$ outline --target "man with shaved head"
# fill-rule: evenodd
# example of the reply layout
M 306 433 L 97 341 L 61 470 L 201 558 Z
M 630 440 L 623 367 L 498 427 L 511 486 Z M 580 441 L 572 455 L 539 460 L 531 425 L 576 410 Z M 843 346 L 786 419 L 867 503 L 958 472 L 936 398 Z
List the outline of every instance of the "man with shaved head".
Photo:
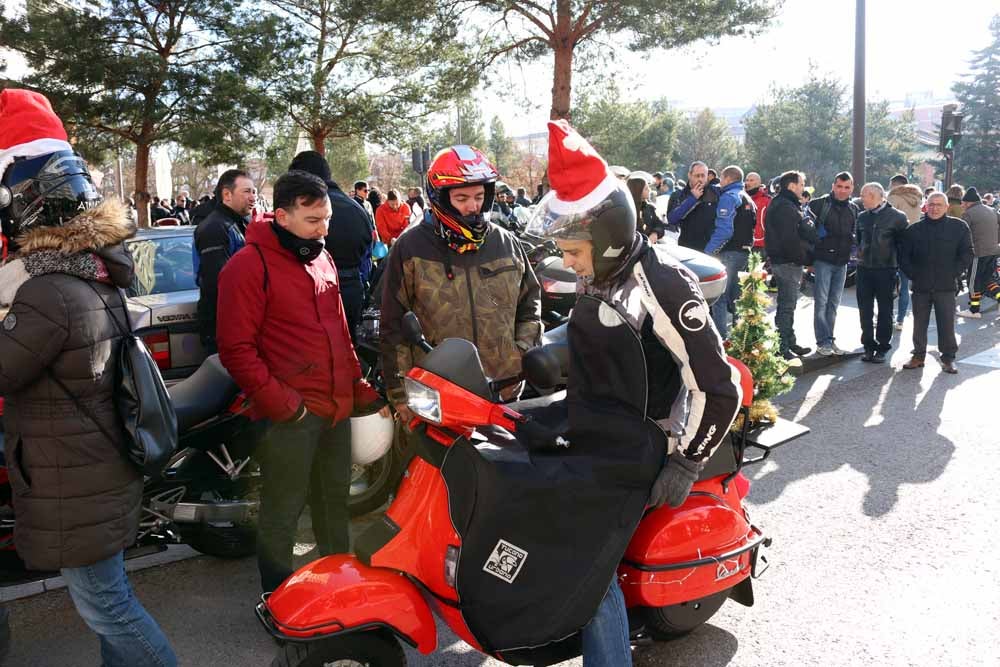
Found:
M 927 211 L 921 219 L 905 231 L 899 254 L 900 269 L 911 279 L 912 307 L 914 318 L 913 351 L 911 360 L 904 365 L 904 369 L 922 368 L 925 364 L 928 325 L 932 306 L 935 314 L 938 346 L 942 368 L 946 373 L 954 374 L 958 372 L 954 362 L 958 347 L 955 331 L 957 281 L 965 268 L 969 266 L 974 256 L 971 234 L 968 224 L 964 221 L 947 215 L 948 200 L 945 194 L 936 190 L 927 197 Z
M 754 233 L 753 250 L 764 253 L 764 220 L 766 208 L 771 203 L 771 197 L 766 188 L 762 186 L 761 176 L 756 172 L 748 172 L 744 180 L 744 189 L 756 206 L 756 221 Z

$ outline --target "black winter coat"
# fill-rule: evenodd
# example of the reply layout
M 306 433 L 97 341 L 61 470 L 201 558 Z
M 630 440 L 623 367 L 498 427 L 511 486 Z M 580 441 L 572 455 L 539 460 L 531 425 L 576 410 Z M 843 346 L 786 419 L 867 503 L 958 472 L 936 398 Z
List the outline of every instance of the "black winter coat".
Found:
M 816 260 L 839 266 L 846 265 L 849 261 L 854 243 L 856 222 L 858 215 L 858 209 L 850 200 L 840 201 L 829 194 L 812 200 L 809 204 L 809 208 L 815 218 L 817 238 L 814 251 Z
M 134 232 L 120 204 L 111 201 L 78 216 L 62 227 L 39 227 L 20 239 L 18 258 L 0 269 L 0 301 L 13 301 L 0 329 L 0 392 L 5 400 L 6 455 L 17 523 L 16 549 L 30 569 L 47 570 L 86 566 L 111 557 L 134 542 L 140 513 L 143 483 L 139 472 L 123 457 L 124 433 L 113 401 L 120 334 L 101 298 L 123 325 L 126 317 L 117 288 L 129 286 L 133 275 L 132 259 L 122 242 Z M 99 427 L 52 378 L 57 378 L 101 422 Z M 111 442 L 102 430 L 119 437 Z
M 805 220 L 796 195 L 787 189 L 781 191 L 769 204 L 765 218 L 765 246 L 768 257 L 772 265 L 787 264 L 804 265 L 807 261 L 807 242 L 813 240 L 815 229 L 810 221 Z
M 945 292 L 956 292 L 958 288 L 958 278 L 971 263 L 974 256 L 970 230 L 966 222 L 958 218 L 947 216 L 934 220 L 925 216 L 906 230 L 900 250 L 899 261 L 900 268 L 911 281 L 911 288 L 914 293 Z
M 326 248 L 331 254 L 338 270 L 358 269 L 367 255 L 369 258 L 374 240 L 374 225 L 366 210 L 347 194 L 334 181 L 327 181 L 329 195 L 333 212 L 325 242 Z
M 859 266 L 867 268 L 897 268 L 897 249 L 908 226 L 906 215 L 887 202 L 884 206 L 874 211 L 868 209 L 858 216 L 856 240 L 859 250 Z

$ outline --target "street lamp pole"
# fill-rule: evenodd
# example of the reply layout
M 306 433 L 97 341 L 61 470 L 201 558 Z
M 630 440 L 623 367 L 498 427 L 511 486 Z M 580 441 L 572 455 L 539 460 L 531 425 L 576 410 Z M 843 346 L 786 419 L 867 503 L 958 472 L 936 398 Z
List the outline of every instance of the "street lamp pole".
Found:
M 866 13 L 865 0 L 856 0 L 855 66 L 854 79 L 852 156 L 852 173 L 854 177 L 856 188 L 860 188 L 865 182 L 865 157 L 866 135 L 865 129 L 866 117 L 865 74 L 865 17 Z

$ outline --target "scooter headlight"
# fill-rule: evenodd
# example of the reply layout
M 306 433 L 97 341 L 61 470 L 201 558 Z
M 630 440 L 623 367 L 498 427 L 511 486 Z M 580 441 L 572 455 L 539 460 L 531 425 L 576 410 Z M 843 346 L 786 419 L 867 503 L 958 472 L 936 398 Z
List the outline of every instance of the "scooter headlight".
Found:
M 406 376 L 403 383 L 407 393 L 407 405 L 412 412 L 427 421 L 435 423 L 441 423 L 441 415 L 440 396 L 438 391 Z

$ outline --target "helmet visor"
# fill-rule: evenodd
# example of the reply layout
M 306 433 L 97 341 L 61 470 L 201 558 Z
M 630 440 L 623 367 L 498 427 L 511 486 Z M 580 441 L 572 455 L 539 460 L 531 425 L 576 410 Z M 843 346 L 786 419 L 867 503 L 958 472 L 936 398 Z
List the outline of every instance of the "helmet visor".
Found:
M 612 190 L 588 207 L 568 205 L 557 198 L 557 192 L 551 189 L 534 208 L 531 218 L 526 227 L 526 232 L 544 238 L 568 240 L 594 240 L 594 224 L 603 213 L 617 202 L 631 202 L 631 196 L 624 182 L 617 181 Z
M 53 226 L 64 224 L 84 210 L 88 209 L 99 203 L 100 197 L 82 158 L 70 151 L 61 151 L 44 157 L 17 161 L 10 168 L 4 179 L 11 192 L 12 198 L 8 213 L 14 224 L 22 230 L 38 224 Z

